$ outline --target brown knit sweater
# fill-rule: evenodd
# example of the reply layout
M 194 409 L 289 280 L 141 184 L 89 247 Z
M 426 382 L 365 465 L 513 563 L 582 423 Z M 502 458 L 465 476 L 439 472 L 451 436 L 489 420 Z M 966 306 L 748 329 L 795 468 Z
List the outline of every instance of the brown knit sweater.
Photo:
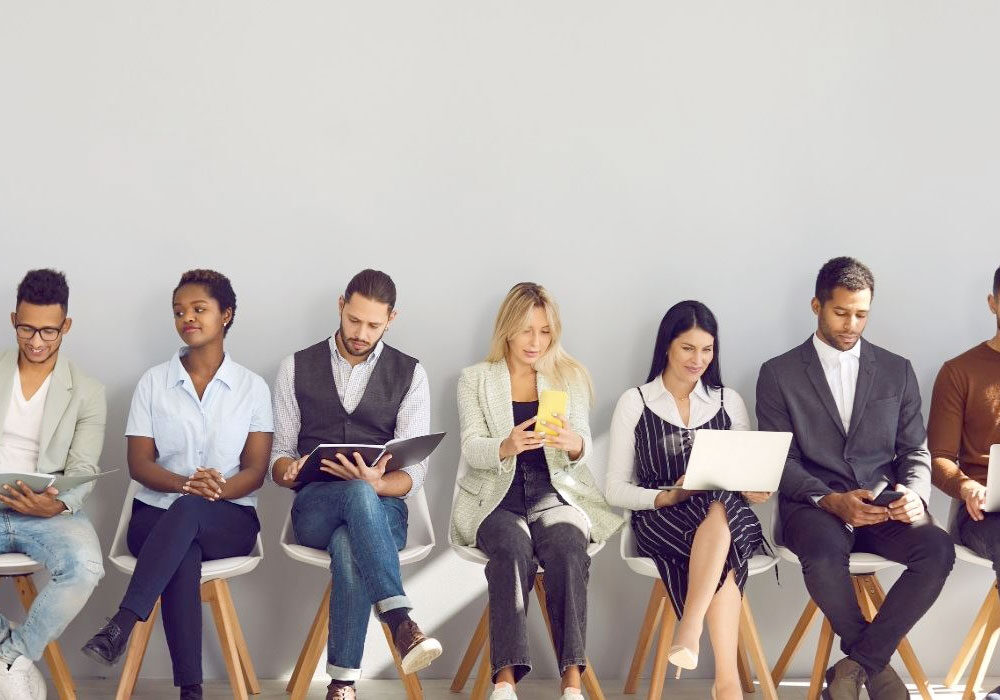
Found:
M 942 467 L 938 462 L 933 469 L 933 483 L 954 498 L 958 498 L 961 484 L 970 477 L 985 485 L 991 444 L 1000 443 L 1000 353 L 994 350 L 985 342 L 944 363 L 938 375 L 933 390 L 928 427 L 928 445 L 932 458 L 944 458 L 956 463 L 958 467 Z

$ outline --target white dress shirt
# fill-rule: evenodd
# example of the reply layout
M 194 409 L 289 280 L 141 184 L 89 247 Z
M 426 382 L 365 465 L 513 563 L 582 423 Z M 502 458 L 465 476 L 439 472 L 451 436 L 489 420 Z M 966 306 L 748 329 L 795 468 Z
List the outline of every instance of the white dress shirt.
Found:
M 298 436 L 301 425 L 301 415 L 295 392 L 295 369 L 294 354 L 285 358 L 280 364 L 273 394 L 275 430 L 268 478 L 273 481 L 273 464 L 280 457 L 298 459 Z M 353 366 L 341 355 L 334 336 L 330 336 L 329 343 L 335 388 L 346 413 L 351 414 L 358 407 L 384 347 L 384 343 L 379 341 L 365 360 Z M 430 432 L 430 399 L 428 376 L 419 361 L 414 368 L 411 384 L 399 407 L 393 439 L 403 439 L 425 435 Z M 416 464 L 400 469 L 411 476 L 411 488 L 407 496 L 417 492 L 422 486 L 426 476 L 428 463 L 426 459 Z
M 169 360 L 148 370 L 136 385 L 127 422 L 126 436 L 153 437 L 157 453 L 157 464 L 181 476 L 193 476 L 197 467 L 213 467 L 227 479 L 239 472 L 243 450 L 250 432 L 274 432 L 269 388 L 261 377 L 233 361 L 227 352 L 221 365 L 199 399 L 190 376 L 181 362 L 185 347 Z M 160 492 L 143 486 L 136 494 L 135 499 L 164 510 L 185 494 Z M 256 505 L 256 495 L 252 493 L 231 502 L 241 505 Z
M 643 400 L 635 389 L 631 388 L 620 397 L 613 415 L 610 431 L 610 450 L 606 483 L 606 500 L 610 505 L 634 511 L 655 508 L 654 501 L 660 490 L 643 488 L 635 484 L 635 429 L 643 411 Z M 657 416 L 677 427 L 692 429 L 707 423 L 719 410 L 722 403 L 722 392 L 717 389 L 708 390 L 700 380 L 690 395 L 690 416 L 686 425 L 681 419 L 680 412 L 673 396 L 665 387 L 661 378 L 657 378 L 641 387 L 646 404 Z M 726 387 L 724 394 L 725 410 L 731 421 L 733 430 L 751 430 L 751 424 L 744 401 L 736 391 Z
M 849 430 L 852 415 L 860 364 L 860 356 L 861 342 L 857 342 L 850 350 L 841 351 L 819 339 L 818 335 L 814 334 L 813 339 L 813 344 L 817 352 L 841 419 L 845 431 Z

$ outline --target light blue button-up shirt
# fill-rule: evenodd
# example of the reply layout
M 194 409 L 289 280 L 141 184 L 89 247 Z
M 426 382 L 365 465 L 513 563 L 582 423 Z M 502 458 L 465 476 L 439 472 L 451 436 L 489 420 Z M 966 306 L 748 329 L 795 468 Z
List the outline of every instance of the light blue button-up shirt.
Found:
M 126 431 L 127 436 L 150 437 L 154 439 L 158 465 L 183 476 L 193 475 L 197 467 L 214 467 L 227 479 L 239 471 L 241 455 L 250 432 L 274 432 L 269 388 L 261 377 L 233 361 L 228 354 L 199 400 L 191 378 L 179 359 L 186 349 L 181 349 L 171 360 L 149 369 L 138 382 L 132 400 Z M 165 510 L 183 494 L 159 492 L 142 486 L 135 496 L 139 501 Z M 256 505 L 256 495 L 252 494 L 232 501 L 242 505 Z

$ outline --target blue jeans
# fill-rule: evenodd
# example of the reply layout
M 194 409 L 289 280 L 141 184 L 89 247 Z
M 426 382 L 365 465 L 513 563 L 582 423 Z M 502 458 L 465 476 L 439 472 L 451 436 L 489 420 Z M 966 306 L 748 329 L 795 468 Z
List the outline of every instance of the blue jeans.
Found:
M 100 544 L 94 529 L 86 515 L 81 512 L 47 518 L 24 515 L 7 509 L 0 512 L 0 553 L 22 553 L 44 565 L 52 578 L 34 601 L 23 624 L 15 628 L 0 614 L 0 660 L 10 664 L 21 654 L 36 661 L 41 658 L 46 646 L 60 635 L 81 610 L 104 574 Z
M 297 493 L 291 511 L 293 529 L 299 544 L 328 551 L 331 557 L 332 590 L 330 602 L 327 672 L 336 680 L 353 681 L 360 679 L 360 669 L 371 606 L 381 615 L 390 610 L 412 607 L 402 588 L 398 553 L 406 544 L 408 510 L 402 498 L 379 497 L 365 481 L 312 482 Z

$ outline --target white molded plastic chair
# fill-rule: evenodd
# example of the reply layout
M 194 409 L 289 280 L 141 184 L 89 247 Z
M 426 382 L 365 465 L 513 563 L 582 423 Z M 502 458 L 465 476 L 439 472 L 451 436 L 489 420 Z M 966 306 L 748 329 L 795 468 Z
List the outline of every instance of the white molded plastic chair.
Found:
M 626 522 L 620 538 L 620 554 L 630 570 L 643 576 L 655 579 L 626 682 L 624 694 L 634 694 L 638 687 L 640 674 L 648 657 L 654 633 L 658 625 L 660 630 L 647 700 L 656 700 L 661 697 L 668 664 L 667 657 L 677 618 L 654 560 L 639 554 L 631 525 L 631 511 L 625 511 Z M 778 696 L 765 655 L 759 633 L 752 614 L 748 598 L 744 595 L 740 619 L 738 667 L 744 692 L 751 693 L 755 691 L 747 656 L 752 660 L 765 700 L 777 700 Z M 748 563 L 748 575 L 753 576 L 772 570 L 778 562 L 778 557 L 764 554 L 755 554 Z
M 488 600 L 486 606 L 452 683 L 450 688 L 452 692 L 457 693 L 462 691 L 477 660 L 481 655 L 481 661 L 471 695 L 469 700 L 485 700 L 491 678 L 490 650 L 489 641 L 489 605 Z M 474 546 L 460 545 L 450 540 L 451 529 L 450 524 L 459 490 L 458 481 L 467 473 L 469 468 L 464 457 L 460 457 L 457 471 L 452 503 L 452 514 L 449 518 L 449 544 L 453 551 L 464 560 L 485 566 L 490 559 L 482 550 Z M 595 700 L 604 700 L 604 696 L 591 663 L 588 658 L 586 668 L 582 676 L 583 685 L 589 697 Z M 535 578 L 534 588 L 545 623 L 552 638 L 551 621 L 548 614 L 544 586 L 544 569 L 539 565 Z M 595 479 L 599 476 L 594 470 L 594 464 L 602 465 L 605 460 L 599 460 L 599 451 L 595 449 L 595 459 L 588 459 L 587 465 Z M 606 543 L 589 543 L 587 550 L 588 555 L 592 558 L 603 549 Z
M 327 586 L 311 627 L 286 688 L 293 700 L 304 698 L 327 642 L 329 631 L 329 606 L 333 580 Z M 408 525 L 406 545 L 399 553 L 400 566 L 418 562 L 427 557 L 435 545 L 435 537 L 425 493 L 422 488 L 406 500 L 408 511 Z M 332 559 L 328 552 L 298 544 L 291 521 L 290 509 L 284 523 L 281 535 L 281 547 L 291 559 L 328 570 Z M 388 628 L 383 622 L 382 629 L 409 700 L 418 700 L 423 697 L 421 684 L 416 674 L 405 674 Z
M 23 606 L 27 611 L 38 595 L 33 579 L 33 574 L 44 569 L 43 565 L 22 553 L 0 554 L 0 578 L 12 578 Z M 44 657 L 52 678 L 53 683 L 61 700 L 75 700 L 76 696 L 74 683 L 57 641 L 53 640 L 45 648 Z
M 982 682 L 994 653 L 1000 632 L 1000 600 L 995 577 L 983 603 L 945 679 L 945 686 L 956 686 L 971 663 L 969 675 L 966 681 L 962 700 L 972 700 L 981 689 Z M 957 517 L 960 510 L 966 506 L 960 499 L 952 499 L 948 520 L 949 530 L 955 541 L 956 558 L 969 564 L 991 570 L 993 565 L 991 560 L 979 556 L 966 546 L 959 544 L 957 528 Z
M 203 561 L 201 569 L 201 599 L 211 606 L 234 698 L 244 700 L 251 694 L 259 694 L 261 690 L 230 592 L 227 579 L 248 573 L 257 567 L 263 558 L 262 541 L 259 532 L 255 546 L 250 555 Z M 152 612 L 146 621 L 137 624 L 131 636 L 115 700 L 127 700 L 133 692 L 160 604 L 158 599 Z M 137 561 L 128 549 L 127 536 L 134 497 L 140 486 L 137 481 L 131 481 L 126 494 L 122 512 L 108 558 L 117 569 L 130 576 L 134 573 Z M 197 498 L 197 496 L 180 496 L 184 498 Z
M 876 572 L 902 565 L 871 553 L 856 552 L 849 555 L 849 569 L 859 606 L 865 618 L 872 621 L 885 600 L 885 592 L 877 578 Z M 779 685 L 810 627 L 817 616 L 822 614 L 815 602 L 810 598 L 772 672 L 772 678 L 775 686 Z M 818 645 L 811 676 L 808 698 L 819 698 L 832 649 L 834 634 L 829 621 L 824 615 Z M 927 678 L 907 638 L 903 637 L 897 650 L 921 696 L 925 700 L 933 700 L 934 696 Z M 783 560 L 802 568 L 798 557 L 788 548 L 780 545 L 781 540 L 778 508 L 776 501 L 772 521 L 772 535 L 777 555 Z

